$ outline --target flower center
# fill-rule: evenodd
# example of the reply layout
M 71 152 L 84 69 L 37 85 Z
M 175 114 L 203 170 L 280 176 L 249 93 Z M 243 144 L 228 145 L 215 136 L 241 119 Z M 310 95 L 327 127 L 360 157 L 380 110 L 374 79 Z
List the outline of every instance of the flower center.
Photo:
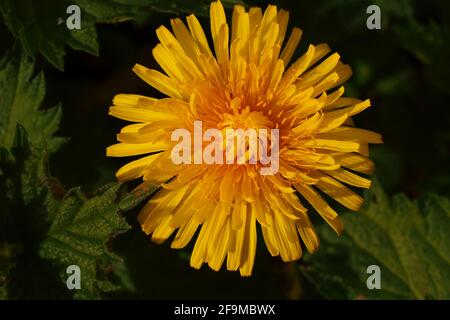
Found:
M 236 110 L 232 113 L 224 113 L 223 117 L 223 121 L 218 124 L 218 129 L 225 129 L 229 128 L 236 129 L 244 129 L 242 130 L 251 129 L 261 129 L 265 128 L 268 129 L 273 128 L 273 122 L 265 115 L 259 111 L 250 111 L 249 106 L 241 110 Z

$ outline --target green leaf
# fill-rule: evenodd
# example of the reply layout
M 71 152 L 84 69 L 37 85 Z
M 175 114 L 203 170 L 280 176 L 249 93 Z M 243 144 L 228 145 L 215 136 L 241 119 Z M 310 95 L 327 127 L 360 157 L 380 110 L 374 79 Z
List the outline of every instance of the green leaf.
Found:
M 49 0 L 36 2 L 31 0 L 4 0 L 0 2 L 0 10 L 4 18 L 5 23 L 12 33 L 20 40 L 21 44 L 29 56 L 35 57 L 38 51 L 57 68 L 63 70 L 64 54 L 64 47 L 68 32 L 64 22 L 65 12 L 66 8 L 63 1 Z
M 209 17 L 209 9 L 211 1 L 207 0 L 176 0 L 172 1 L 158 0 L 142 0 L 142 2 L 146 2 L 150 5 L 153 10 L 161 12 L 165 12 L 179 14 L 183 14 L 181 13 L 189 14 L 193 13 L 202 16 Z M 225 8 L 232 8 L 236 4 L 244 4 L 244 1 L 236 0 L 222 0 L 222 3 Z M 120 1 L 128 1 L 126 0 L 117 0 Z
M 78 187 L 66 193 L 54 179 L 48 177 L 42 150 L 30 144 L 25 129 L 18 125 L 13 145 L 9 151 L 4 148 L 0 148 L 0 200 L 2 204 L 0 208 L 0 250 L 0 267 L 0 294 L 14 298 L 60 298 L 73 296 L 80 299 L 99 299 L 105 293 L 117 290 L 122 287 L 130 289 L 132 285 L 129 280 L 126 267 L 120 257 L 111 252 L 111 241 L 118 234 L 129 229 L 119 207 L 123 190 L 119 184 L 106 185 L 94 195 L 87 197 Z M 73 292 L 67 290 L 65 283 L 68 276 L 65 272 L 68 265 L 77 265 L 81 268 L 82 278 L 82 289 Z M 35 279 L 37 274 L 41 282 Z
M 120 185 L 116 184 L 105 187 L 93 196 L 87 197 L 78 188 L 66 193 L 57 181 L 50 176 L 47 164 L 49 151 L 55 151 L 60 140 L 53 136 L 59 125 L 61 109 L 39 110 L 45 91 L 45 85 L 42 73 L 33 77 L 33 65 L 25 54 L 13 52 L 0 61 L 0 87 L 2 91 L 2 98 L 0 102 L 0 285 L 0 296 L 15 299 L 52 298 L 67 298 L 73 295 L 77 298 L 100 298 L 103 293 L 118 289 L 117 284 L 127 280 L 127 274 L 120 258 L 111 252 L 110 241 L 115 235 L 128 229 L 128 225 L 119 212 Z M 82 272 L 82 290 L 74 292 L 69 291 L 65 285 L 65 269 L 72 264 L 80 265 Z
M 367 205 L 358 213 L 343 214 L 344 234 L 339 238 L 326 228 L 320 228 L 322 244 L 317 254 L 306 257 L 307 264 L 301 267 L 301 273 L 315 285 L 317 290 L 327 298 L 342 299 L 428 299 L 450 299 L 450 239 L 447 234 L 450 227 L 450 200 L 436 195 L 429 195 L 423 203 L 412 201 L 403 195 L 396 195 L 390 202 L 378 184 L 374 184 L 367 197 Z M 381 270 L 381 289 L 368 289 L 366 283 L 368 276 L 367 267 L 371 265 L 378 265 Z
M 24 53 L 16 49 L 7 54 L 0 62 L 0 91 L 2 94 L 0 101 L 0 146 L 9 147 L 12 145 L 17 124 L 19 123 L 25 128 L 28 133 L 32 145 L 45 145 L 49 152 L 55 152 L 66 139 L 52 136 L 58 129 L 61 116 L 61 107 L 57 106 L 44 110 L 40 108 L 46 92 L 45 80 L 42 71 L 36 75 L 33 74 L 34 65 Z
M 13 34 L 20 42 L 26 53 L 34 59 L 39 51 L 47 60 L 60 70 L 64 69 L 65 44 L 67 44 L 74 49 L 84 51 L 98 56 L 99 50 L 95 23 L 117 23 L 134 19 L 140 10 L 177 13 L 196 13 L 202 15 L 208 15 L 209 1 L 188 0 L 184 1 L 179 0 L 170 2 L 158 0 L 66 0 L 42 0 L 38 2 L 30 0 L 1 0 L 0 5 L 0 11 L 3 16 L 6 25 Z M 66 25 L 66 19 L 70 16 L 66 12 L 68 6 L 73 4 L 79 5 L 81 9 L 81 29 L 69 30 Z M 243 3 L 237 0 L 224 0 L 224 5 L 229 8 L 235 3 Z
M 19 40 L 26 53 L 34 59 L 39 51 L 47 60 L 60 70 L 64 70 L 64 48 L 66 43 L 73 48 L 97 55 L 98 51 L 97 35 L 95 25 L 96 21 L 113 21 L 118 17 L 126 17 L 130 18 L 135 11 L 133 7 L 116 3 L 112 1 L 77 1 L 43 0 L 38 2 L 30 0 L 1 0 L 0 5 L 0 11 L 8 28 Z M 81 30 L 69 30 L 66 25 L 66 20 L 69 16 L 66 12 L 68 6 L 74 2 L 81 5 Z
M 12 299 L 53 298 L 63 298 L 67 290 L 61 291 L 61 284 L 55 280 L 47 262 L 37 256 L 37 247 L 45 235 L 48 229 L 48 208 L 45 204 L 47 200 L 52 194 L 50 190 L 51 180 L 46 175 L 46 151 L 31 145 L 24 127 L 18 125 L 12 146 L 8 149 L 0 147 L 0 208 L 0 247 L 8 248 L 3 257 L 5 261 L 0 272 L 5 277 L 0 285 L 5 296 Z M 47 290 L 41 291 L 43 283 Z
M 95 18 L 91 16 L 86 14 L 83 18 L 83 24 L 80 30 L 75 29 L 70 31 L 70 35 L 68 39 L 68 43 L 70 47 L 76 50 L 84 51 L 90 54 L 95 55 L 99 55 L 99 47 L 96 30 L 95 22 Z
M 115 23 L 124 21 L 131 20 L 137 12 L 140 6 L 138 2 L 134 1 L 102 0 L 75 0 L 74 2 L 81 7 L 82 15 L 86 13 L 92 17 L 94 17 L 97 22 L 104 23 Z M 83 16 L 82 22 L 84 18 Z
M 155 184 L 154 186 L 149 187 L 148 190 L 135 192 L 131 192 L 122 198 L 119 204 L 120 209 L 124 211 L 130 211 L 134 209 L 145 200 L 151 197 L 155 192 L 158 188 Z
M 29 143 L 28 136 L 24 128 L 18 124 L 12 148 L 8 149 L 2 148 L 2 156 L 0 160 L 0 201 L 2 205 L 0 208 L 0 226 L 1 234 L 0 241 L 5 241 L 13 243 L 32 244 L 40 237 L 39 234 L 45 231 L 45 226 L 41 225 L 45 224 L 46 212 L 40 207 L 36 207 L 32 208 L 36 202 L 44 202 L 47 195 L 47 190 L 45 154 L 44 150 L 36 148 Z M 31 225 L 33 230 L 28 230 L 27 225 Z
M 121 232 L 128 230 L 129 226 L 119 212 L 117 197 L 120 185 L 114 184 L 89 199 L 78 189 L 70 190 L 64 200 L 52 205 L 52 222 L 46 238 L 41 244 L 39 253 L 42 258 L 55 261 L 61 270 L 62 282 L 67 278 L 66 267 L 70 265 L 78 265 L 81 270 L 81 290 L 75 292 L 75 298 L 92 299 L 100 298 L 102 293 L 118 289 L 108 278 L 108 272 L 111 276 L 114 267 L 123 262 L 117 255 L 112 253 L 109 247 L 112 237 Z

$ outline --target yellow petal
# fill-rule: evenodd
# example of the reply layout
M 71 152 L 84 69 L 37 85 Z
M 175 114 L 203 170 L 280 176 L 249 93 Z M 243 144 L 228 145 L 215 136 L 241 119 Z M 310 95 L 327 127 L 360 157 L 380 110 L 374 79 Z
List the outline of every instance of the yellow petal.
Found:
M 211 32 L 215 50 L 219 63 L 222 63 L 225 58 L 225 53 L 223 49 L 226 45 L 226 50 L 228 50 L 228 28 L 224 9 L 220 1 L 216 1 L 211 3 L 210 8 L 210 12 Z M 220 33 L 223 33 L 221 39 L 219 39 Z M 221 40 L 227 42 L 222 44 Z
M 177 40 L 184 49 L 187 55 L 195 62 L 197 57 L 200 53 L 200 49 L 186 26 L 181 19 L 177 18 L 171 20 L 171 26 Z
M 132 107 L 115 106 L 111 106 L 109 110 L 109 115 L 125 120 L 129 121 L 140 122 L 150 122 L 168 120 L 176 120 L 178 116 L 168 113 L 156 112 L 154 111 Z
M 373 161 L 366 157 L 355 153 L 334 153 L 332 155 L 335 160 L 343 166 L 352 170 L 367 174 L 372 174 L 375 167 Z
M 312 69 L 307 72 L 301 77 L 296 81 L 296 85 L 299 90 L 303 90 L 311 86 L 316 85 L 319 81 L 333 70 L 336 66 L 340 58 L 339 54 L 334 53 L 316 67 Z
M 364 141 L 368 143 L 378 144 L 383 143 L 382 136 L 375 132 L 368 130 L 363 129 L 344 126 L 342 126 L 325 133 L 315 135 L 316 137 L 321 138 L 329 139 L 333 138 L 337 139 L 348 140 Z
M 212 233 L 215 223 L 219 216 L 218 215 L 210 214 L 203 224 L 194 246 L 191 256 L 190 263 L 191 267 L 199 269 L 203 263 L 207 260 L 207 250 L 208 242 L 211 241 Z
M 199 223 L 194 219 L 196 218 L 191 217 L 191 218 L 187 223 L 180 227 L 171 245 L 171 248 L 178 249 L 184 248 L 194 236 L 197 229 L 198 229 Z
M 277 22 L 279 26 L 279 30 L 278 35 L 276 42 L 278 45 L 282 46 L 284 40 L 288 25 L 289 19 L 289 12 L 285 10 L 282 9 L 278 11 L 277 18 Z
M 145 81 L 150 85 L 161 92 L 169 96 L 174 98 L 183 99 L 183 95 L 181 92 L 179 87 L 175 81 L 159 72 L 158 71 L 149 69 L 141 65 L 136 64 L 133 69 L 133 70 L 139 77 Z
M 329 150 L 344 152 L 355 152 L 359 151 L 360 147 L 360 143 L 353 141 L 343 141 L 327 139 L 310 139 L 312 140 L 307 140 L 302 144 L 306 147 L 322 149 Z
M 190 31 L 193 38 L 194 38 L 203 54 L 210 56 L 212 55 L 206 36 L 201 25 L 196 17 L 192 14 L 193 15 L 190 15 L 186 18 L 188 25 Z
M 160 244 L 169 238 L 174 231 L 175 229 L 169 225 L 171 221 L 172 217 L 173 216 L 167 215 L 162 218 L 160 222 L 153 232 L 151 237 L 152 241 L 156 242 L 156 243 Z
M 322 43 L 315 46 L 315 50 L 314 55 L 312 60 L 311 65 L 313 65 L 325 56 L 331 51 L 330 47 L 326 44 L 324 43 Z
M 240 267 L 241 263 L 245 257 L 243 257 L 243 253 L 248 251 L 243 250 L 246 243 L 244 242 L 246 239 L 246 233 L 248 229 L 247 225 L 249 222 L 247 211 L 247 204 L 245 201 L 240 204 L 242 214 L 241 217 L 241 227 L 232 231 L 230 247 L 228 252 L 227 263 L 227 269 L 231 271 L 235 271 Z
M 248 215 L 248 220 L 245 225 L 245 231 L 242 251 L 241 255 L 240 266 L 239 268 L 241 276 L 250 276 L 252 272 L 255 259 L 257 241 L 256 224 L 256 219 L 253 213 L 250 212 L 249 217 Z
M 304 215 L 301 219 L 297 220 L 296 223 L 297 229 L 307 249 L 310 253 L 313 253 L 317 251 L 319 247 L 320 242 L 317 234 L 308 216 Z
M 289 219 L 284 216 L 279 214 L 274 214 L 274 227 L 278 236 L 278 247 L 281 257 L 283 261 L 287 262 L 299 259 L 301 257 L 302 253 L 296 229 L 295 222 Z
M 319 132 L 326 132 L 338 127 L 344 123 L 348 118 L 364 110 L 370 106 L 370 100 L 366 100 L 350 107 L 344 108 L 337 110 L 328 112 L 324 114 L 323 120 L 320 126 Z
M 262 226 L 261 228 L 262 230 L 264 241 L 268 250 L 272 256 L 278 256 L 279 254 L 279 250 L 277 244 L 278 244 L 278 240 L 277 236 L 274 232 L 274 227 L 266 227 Z
M 185 72 L 181 65 L 174 57 L 171 50 L 167 50 L 163 45 L 159 44 L 154 47 L 152 53 L 155 59 L 161 67 L 171 79 L 182 82 L 188 80 L 190 75 Z
M 304 71 L 308 69 L 312 60 L 315 48 L 310 44 L 306 53 L 300 57 L 297 61 L 293 63 L 289 69 L 285 73 L 282 79 L 280 84 L 280 88 L 284 88 L 288 85 L 292 84 Z M 286 66 L 286 61 L 285 64 Z
M 144 143 L 136 144 L 120 143 L 109 146 L 106 151 L 106 155 L 110 157 L 116 157 L 131 156 L 149 153 L 157 152 L 165 150 L 168 146 L 167 142 L 161 141 L 153 143 Z
M 362 188 L 369 188 L 371 185 L 371 181 L 367 179 L 357 175 L 351 172 L 341 168 L 340 169 L 326 172 L 328 173 L 328 174 L 337 179 L 350 185 Z
M 134 107 L 144 108 L 144 109 L 154 105 L 154 103 L 158 101 L 158 99 L 153 98 L 135 94 L 119 94 L 113 97 L 113 104 L 117 106 Z
M 175 49 L 183 52 L 184 54 L 184 50 L 183 48 L 172 33 L 164 26 L 160 26 L 156 31 L 157 36 L 163 46 L 167 48 L 171 45 L 175 47 Z
M 337 217 L 337 213 L 331 208 L 318 192 L 314 190 L 311 186 L 304 184 L 298 183 L 293 185 L 300 193 L 317 211 L 323 218 L 333 219 Z
M 262 12 L 261 8 L 257 7 L 251 7 L 249 10 L 250 29 L 250 30 L 254 30 L 261 24 L 262 16 Z
M 311 175 L 319 179 L 315 186 L 346 207 L 354 211 L 358 211 L 363 203 L 363 198 L 339 182 L 327 175 L 319 172 L 311 173 Z
M 217 237 L 216 237 L 214 249 L 212 257 L 208 258 L 208 264 L 213 270 L 218 271 L 221 267 L 225 259 L 228 250 L 230 235 L 231 228 L 230 227 L 230 218 L 227 216 L 225 220 L 222 224 L 220 230 L 217 231 Z
M 301 39 L 303 33 L 301 29 L 297 28 L 293 28 L 293 29 L 287 42 L 286 45 L 282 51 L 280 57 L 283 61 L 285 66 L 289 63 Z
M 268 5 L 261 20 L 260 31 L 263 38 L 265 35 L 273 33 L 273 28 L 275 23 L 277 27 L 277 32 L 275 36 L 274 43 L 278 35 L 278 31 L 277 16 L 277 9 L 275 5 Z M 265 47 L 264 43 L 265 42 L 261 43 L 261 47 L 263 48 Z
M 344 107 L 352 106 L 362 102 L 360 99 L 353 98 L 349 97 L 342 97 L 337 100 L 329 105 L 326 106 L 325 109 L 338 109 Z
M 143 175 L 143 171 L 155 160 L 158 154 L 152 154 L 152 155 L 133 161 L 121 167 L 116 173 L 116 178 L 121 182 L 132 180 L 140 177 Z
M 239 29 L 242 27 L 239 25 L 239 21 L 246 13 L 246 12 L 245 8 L 241 5 L 235 5 L 233 9 L 232 20 L 232 31 L 231 42 L 235 41 L 236 39 L 240 38 L 239 33 L 243 31 Z M 246 29 L 248 30 L 244 30 L 244 32 L 248 32 L 250 30 Z

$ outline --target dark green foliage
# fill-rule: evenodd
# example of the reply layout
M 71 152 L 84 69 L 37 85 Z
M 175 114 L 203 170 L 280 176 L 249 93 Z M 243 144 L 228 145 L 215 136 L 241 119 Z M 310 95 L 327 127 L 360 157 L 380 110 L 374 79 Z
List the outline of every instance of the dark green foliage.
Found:
M 115 275 L 116 271 L 124 270 L 123 260 L 111 251 L 111 242 L 113 237 L 129 228 L 119 209 L 120 197 L 123 192 L 119 184 L 112 184 L 103 188 L 91 196 L 84 195 L 79 187 L 64 193 L 58 183 L 46 175 L 45 160 L 41 149 L 30 145 L 24 128 L 19 125 L 13 145 L 10 150 L 2 149 L 2 157 L 0 165 L 2 182 L 0 186 L 2 207 L 0 211 L 1 279 L 2 296 L 12 298 L 68 298 L 73 294 L 63 287 L 68 274 L 64 272 L 69 265 L 78 265 L 82 272 L 82 289 L 73 293 L 75 298 L 94 299 L 101 298 L 105 292 L 110 292 L 121 288 L 119 279 Z M 47 282 L 42 284 L 39 280 Z
M 8 28 L 19 40 L 28 55 L 35 58 L 38 51 L 58 69 L 63 70 L 64 66 L 65 44 L 75 49 L 84 51 L 98 56 L 99 48 L 95 23 L 117 23 L 134 19 L 138 13 L 153 10 L 176 13 L 185 12 L 194 12 L 204 15 L 208 13 L 208 2 L 195 0 L 170 2 L 158 0 L 133 0 L 129 1 L 123 0 L 77 0 L 73 1 L 63 0 L 43 0 L 39 1 L 25 0 L 1 0 L 0 5 L 0 11 Z M 65 9 L 71 4 L 77 4 L 82 8 L 81 15 L 82 26 L 80 30 L 69 30 L 66 26 L 66 20 L 68 16 Z M 231 4 L 239 1 L 227 0 L 224 4 Z
M 428 195 L 420 205 L 417 201 L 411 201 L 403 195 L 397 195 L 390 201 L 379 185 L 375 184 L 367 195 L 365 207 L 358 213 L 348 213 L 343 215 L 345 234 L 338 238 L 327 226 L 322 226 L 319 231 L 322 236 L 321 247 L 318 253 L 305 259 L 306 264 L 300 267 L 303 274 L 316 285 L 321 294 L 330 299 L 356 299 L 360 298 L 379 299 L 450 299 L 450 240 L 447 234 L 450 227 L 450 204 L 448 199 L 434 195 Z M 367 274 L 366 270 L 369 265 L 378 265 L 381 269 L 381 290 L 369 290 L 366 285 Z
M 106 278 L 105 273 L 111 273 L 123 261 L 117 255 L 112 253 L 109 248 L 111 244 L 112 237 L 121 232 L 126 231 L 129 227 L 119 212 L 118 205 L 116 200 L 120 186 L 116 184 L 106 187 L 89 199 L 83 194 L 79 188 L 69 191 L 63 200 L 51 204 L 51 224 L 47 234 L 40 246 L 39 255 L 44 258 L 56 262 L 61 269 L 62 280 L 66 279 L 65 268 L 70 265 L 78 265 L 82 272 L 82 287 L 80 291 L 75 291 L 75 298 L 92 299 L 101 298 L 101 293 L 120 289 Z
M 31 143 L 48 148 L 49 152 L 55 152 L 66 139 L 51 136 L 57 131 L 61 117 L 61 107 L 60 105 L 44 110 L 40 110 L 46 91 L 46 86 L 43 73 L 39 72 L 37 75 L 33 75 L 33 64 L 23 51 L 15 49 L 0 60 L 0 88 L 2 95 L 0 102 L 0 145 L 7 147 L 11 145 L 16 131 L 15 129 L 18 122 L 25 127 L 30 137 Z
M 44 79 L 41 73 L 30 81 L 34 66 L 25 55 L 19 53 L 9 55 L 2 60 L 0 72 L 0 89 L 3 94 L 2 109 L 0 160 L 0 263 L 0 293 L 3 298 L 68 298 L 73 294 L 64 287 L 67 266 L 74 264 L 80 266 L 83 277 L 81 290 L 75 292 L 74 298 L 100 298 L 104 292 L 109 292 L 119 288 L 111 279 L 116 270 L 123 270 L 122 260 L 111 252 L 111 240 L 116 234 L 126 231 L 129 227 L 120 213 L 119 204 L 123 190 L 119 184 L 107 185 L 92 196 L 85 196 L 78 187 L 66 193 L 57 181 L 48 174 L 47 161 L 48 153 L 56 151 L 62 139 L 53 137 L 59 125 L 60 109 L 40 110 L 40 105 L 45 93 Z M 128 206 L 136 205 L 134 202 L 143 200 L 127 196 Z M 15 125 L 15 134 L 11 132 Z
M 130 159 L 105 158 L 105 147 L 115 142 L 114 135 L 124 123 L 107 116 L 107 108 L 115 94 L 132 92 L 158 97 L 162 96 L 131 73 L 132 64 L 138 63 L 157 68 L 150 50 L 156 43 L 155 29 L 162 24 L 170 26 L 170 18 L 196 13 L 209 36 L 209 0 L 1 0 L 0 88 L 0 299 L 205 298 L 290 298 L 385 299 L 450 299 L 449 248 L 450 132 L 448 127 L 450 92 L 450 4 L 437 0 L 424 1 L 412 0 L 245 1 L 245 6 L 273 3 L 290 11 L 290 26 L 302 27 L 304 34 L 297 56 L 311 43 L 327 42 L 353 69 L 353 77 L 346 83 L 346 95 L 371 100 L 374 106 L 355 118 L 356 126 L 380 132 L 386 143 L 371 149 L 378 181 L 366 195 L 366 203 L 359 213 L 343 212 L 344 234 L 338 238 L 328 226 L 317 221 L 321 245 L 317 254 L 305 256 L 300 262 L 286 264 L 270 256 L 259 237 L 254 275 L 248 279 L 226 271 L 216 273 L 206 268 L 198 271 L 188 267 L 192 245 L 181 251 L 170 250 L 168 244 L 154 245 L 140 229 L 135 218 L 143 204 L 156 190 L 137 195 L 129 192 L 134 185 L 115 184 L 114 172 Z M 66 286 L 66 267 L 73 264 L 80 266 L 82 274 L 81 290 L 69 291 Z M 67 30 L 66 9 L 71 3 L 81 6 L 81 30 Z M 368 30 L 366 8 L 373 3 L 381 7 L 382 30 Z M 366 285 L 368 265 L 380 265 L 382 290 L 369 290 Z M 222 0 L 227 9 L 240 0 Z

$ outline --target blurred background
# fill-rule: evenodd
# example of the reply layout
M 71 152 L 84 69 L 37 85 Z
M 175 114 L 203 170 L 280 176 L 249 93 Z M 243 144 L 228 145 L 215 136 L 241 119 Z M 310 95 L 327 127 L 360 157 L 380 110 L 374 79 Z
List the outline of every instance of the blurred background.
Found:
M 349 233 L 339 239 L 320 226 L 319 235 L 324 238 L 318 253 L 293 263 L 283 263 L 279 257 L 271 258 L 263 243 L 259 241 L 254 273 L 251 278 L 241 278 L 239 274 L 225 271 L 215 272 L 204 266 L 200 271 L 189 268 L 189 256 L 192 246 L 180 251 L 170 249 L 170 241 L 157 246 L 140 231 L 134 220 L 140 206 L 127 213 L 126 218 L 132 228 L 114 238 L 111 249 L 125 260 L 121 270 L 114 270 L 121 289 L 102 297 L 107 298 L 140 299 L 193 299 L 197 298 L 297 299 L 337 298 L 341 299 L 392 298 L 450 298 L 448 232 L 448 198 L 450 194 L 449 158 L 450 150 L 450 66 L 450 7 L 448 1 L 379 0 L 265 1 L 247 0 L 244 5 L 265 7 L 270 3 L 290 11 L 289 27 L 298 26 L 305 32 L 295 56 L 304 52 L 308 44 L 327 43 L 353 68 L 353 76 L 345 85 L 346 95 L 363 99 L 370 98 L 373 106 L 354 119 L 357 126 L 381 133 L 385 144 L 372 147 L 370 156 L 376 163 L 376 199 L 365 208 L 369 215 L 376 211 L 388 222 L 390 207 L 392 211 L 405 210 L 405 216 L 418 208 L 429 227 L 436 223 L 441 251 L 436 254 L 440 260 L 434 263 L 431 257 L 417 255 L 417 262 L 434 264 L 437 269 L 410 269 L 404 264 L 403 271 L 396 271 L 395 254 L 390 252 L 370 255 L 371 245 L 377 249 L 385 244 L 377 237 L 357 240 L 354 232 L 371 228 L 363 218 L 358 218 L 359 213 L 349 213 Z M 63 72 L 41 54 L 36 54 L 35 71 L 43 70 L 47 83 L 43 108 L 61 103 L 63 112 L 58 135 L 70 138 L 48 161 L 51 176 L 57 178 L 65 191 L 80 185 L 84 192 L 91 193 L 106 184 L 115 181 L 115 170 L 130 160 L 123 158 L 106 158 L 104 149 L 115 142 L 115 135 L 125 123 L 107 115 L 113 96 L 119 93 L 136 93 L 157 97 L 162 95 L 141 81 L 131 70 L 135 63 L 158 69 L 150 52 L 157 40 L 154 29 L 163 24 L 169 27 L 171 18 L 193 12 L 201 16 L 202 25 L 209 31 L 208 1 L 175 1 L 117 0 L 118 4 L 130 6 L 133 12 L 110 20 L 97 21 L 98 56 L 65 45 Z M 382 280 L 388 291 L 373 292 L 365 287 L 366 266 L 372 263 L 385 267 L 389 275 Z M 4 18 L 0 23 L 1 57 L 19 41 Z M 11 298 L 31 297 L 70 298 L 70 294 L 43 288 L 35 293 L 15 291 Z M 367 7 L 376 3 L 381 9 L 381 30 L 370 30 L 366 27 Z M 427 283 L 443 287 L 422 291 L 407 277 L 413 273 Z M 430 193 L 435 197 L 443 213 L 437 218 L 427 215 L 426 208 L 430 208 Z M 93 12 L 84 1 L 80 1 L 83 22 L 84 9 Z M 41 7 L 46 10 L 56 2 L 42 1 Z M 379 196 L 386 200 L 385 207 L 379 209 Z M 226 1 L 227 15 L 231 13 L 232 1 Z M 3 4 L 3 17 L 14 12 L 5 10 L 9 4 Z M 392 254 L 394 259 L 382 261 Z M 415 255 L 410 252 L 396 254 Z M 373 200 L 373 195 L 365 195 Z

